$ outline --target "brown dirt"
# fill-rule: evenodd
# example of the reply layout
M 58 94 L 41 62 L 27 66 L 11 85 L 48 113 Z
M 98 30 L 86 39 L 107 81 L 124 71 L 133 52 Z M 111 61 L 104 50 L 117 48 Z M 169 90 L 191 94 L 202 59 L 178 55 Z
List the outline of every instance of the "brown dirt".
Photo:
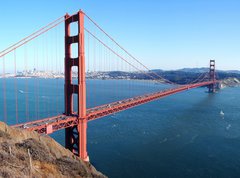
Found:
M 48 136 L 44 135 L 40 135 L 34 132 L 28 132 L 30 131 L 16 129 L 9 127 L 0 121 L 0 177 L 8 178 L 17 177 L 22 178 L 29 177 L 44 178 L 55 177 L 59 178 L 64 177 L 76 177 L 83 178 L 81 177 L 94 178 L 102 178 L 106 177 L 95 169 L 91 164 L 83 161 L 74 155 L 68 150 L 63 147 Z

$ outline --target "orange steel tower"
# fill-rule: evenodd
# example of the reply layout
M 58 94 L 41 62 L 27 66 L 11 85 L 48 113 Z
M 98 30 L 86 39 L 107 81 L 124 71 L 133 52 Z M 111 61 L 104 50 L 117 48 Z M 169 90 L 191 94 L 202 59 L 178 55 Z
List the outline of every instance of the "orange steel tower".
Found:
M 67 13 L 65 16 L 65 114 L 68 116 L 76 116 L 77 114 L 78 120 L 78 125 L 70 127 L 65 129 L 65 146 L 75 154 L 84 160 L 88 162 L 87 145 L 87 129 L 86 106 L 86 92 L 85 69 L 85 64 L 84 41 L 84 13 L 80 10 L 77 14 L 70 16 Z M 77 21 L 78 25 L 78 34 L 75 36 L 71 36 L 70 31 L 70 24 Z M 78 68 L 78 80 L 77 84 L 72 84 L 72 67 L 75 66 Z M 75 43 L 76 45 L 77 43 L 78 55 L 76 58 L 72 58 L 72 49 L 71 45 Z M 77 104 L 78 111 L 75 114 L 73 111 L 74 106 L 73 105 L 73 95 L 76 94 L 78 103 Z
M 214 93 L 216 90 L 216 82 L 215 67 L 215 60 L 210 60 L 210 67 L 209 76 L 211 81 L 212 79 L 213 83 L 214 84 L 209 85 L 209 88 L 208 86 L 209 90 L 209 93 Z

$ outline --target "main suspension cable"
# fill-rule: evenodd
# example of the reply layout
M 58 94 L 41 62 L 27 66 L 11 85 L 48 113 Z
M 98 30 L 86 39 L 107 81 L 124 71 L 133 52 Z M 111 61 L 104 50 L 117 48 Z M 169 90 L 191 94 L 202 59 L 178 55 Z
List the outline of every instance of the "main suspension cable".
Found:
M 36 31 L 26 37 L 15 43 L 9 47 L 0 52 L 0 54 L 6 51 L 7 51 L 20 43 L 35 35 L 48 27 L 57 22 L 63 18 L 63 16 L 62 16 L 58 18 L 52 22 L 43 27 Z
M 144 71 L 143 71 L 132 64 L 126 60 L 126 59 L 116 52 L 102 41 L 98 38 L 92 33 L 87 29 L 85 27 L 84 30 L 88 33 L 100 43 L 114 54 L 118 57 L 123 60 L 135 69 L 141 72 L 155 80 L 155 78 Z
M 105 31 L 91 18 L 85 13 L 84 14 L 97 28 L 101 31 L 113 42 L 121 49 L 133 59 L 142 66 L 149 71 L 151 71 L 151 73 L 152 73 L 156 76 L 160 78 L 161 80 L 168 81 L 167 83 L 178 85 L 178 84 L 175 83 L 166 79 L 159 75 L 155 72 L 152 71 L 146 66 L 142 63 L 135 57 L 131 54 L 117 42 L 115 42 L 117 41 L 112 38 L 114 37 L 112 37 Z

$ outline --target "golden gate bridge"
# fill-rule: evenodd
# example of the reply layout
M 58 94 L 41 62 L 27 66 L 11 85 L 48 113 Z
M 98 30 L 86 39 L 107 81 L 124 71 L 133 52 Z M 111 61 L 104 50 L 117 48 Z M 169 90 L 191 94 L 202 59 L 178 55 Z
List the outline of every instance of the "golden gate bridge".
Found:
M 14 123 L 12 127 L 38 132 L 40 134 L 49 134 L 65 128 L 65 147 L 84 160 L 88 162 L 87 143 L 87 123 L 91 121 L 159 99 L 165 97 L 198 87 L 208 86 L 210 94 L 215 92 L 217 83 L 215 71 L 215 61 L 210 59 L 210 65 L 209 72 L 200 74 L 196 79 L 183 85 L 177 84 L 163 77 L 156 72 L 152 71 L 124 48 L 112 37 L 107 33 L 93 20 L 81 10 L 73 15 L 66 15 L 57 19 L 2 51 L 1 50 L 0 56 L 2 64 L 2 76 L 1 74 L 3 114 L 4 122 Z M 88 90 L 86 83 L 88 77 L 92 75 L 94 79 L 101 74 L 102 79 L 106 78 L 106 71 L 119 71 L 134 75 L 133 77 L 120 78 L 129 80 L 129 88 L 122 88 L 116 87 L 116 95 L 125 90 L 134 90 L 131 85 L 134 85 L 133 79 L 136 74 L 146 77 L 140 82 L 147 82 L 150 87 L 153 81 L 170 86 L 168 88 L 124 98 L 91 107 L 87 107 L 88 101 L 92 96 L 92 100 L 98 100 L 98 96 L 93 97 L 92 93 L 87 95 Z M 43 96 L 39 96 L 44 89 L 46 94 L 49 94 L 50 86 L 56 89 L 55 93 L 59 93 L 62 83 L 57 79 L 62 77 L 63 74 L 64 78 L 64 111 L 61 111 L 59 95 L 51 99 L 43 100 Z M 55 78 L 54 82 L 47 85 L 41 83 L 41 78 Z M 62 37 L 61 30 L 64 29 L 65 35 L 64 41 L 60 41 Z M 34 106 L 28 101 L 33 94 Z M 8 102 L 8 91 L 12 95 L 12 99 Z M 13 80 L 10 86 L 7 85 L 8 79 Z M 19 84 L 20 77 L 24 80 L 23 85 Z M 39 114 L 42 110 L 46 110 L 46 114 Z M 98 86 L 92 90 L 97 90 L 102 86 Z M 34 81 L 29 84 L 29 78 Z M 35 115 L 31 115 L 30 112 L 35 112 Z M 64 43 L 64 48 L 59 45 Z M 63 56 L 59 55 L 64 51 Z M 55 109 L 55 113 L 51 112 Z M 24 94 L 24 97 L 19 94 Z

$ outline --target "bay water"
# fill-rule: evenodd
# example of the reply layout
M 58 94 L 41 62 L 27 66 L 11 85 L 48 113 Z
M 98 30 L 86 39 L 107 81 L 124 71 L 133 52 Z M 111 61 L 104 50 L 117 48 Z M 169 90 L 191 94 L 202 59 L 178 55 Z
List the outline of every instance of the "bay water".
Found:
M 102 118 L 88 123 L 88 153 L 90 158 L 90 162 L 100 171 L 110 177 L 116 178 L 129 177 L 233 177 L 239 177 L 240 173 L 240 87 L 233 88 L 225 88 L 214 94 L 208 94 L 206 88 L 199 88 L 180 93 Z M 26 120 L 26 116 L 30 120 L 34 120 L 58 113 L 62 113 L 64 108 L 63 83 L 63 79 L 38 79 L 37 85 L 34 79 L 17 79 L 17 88 L 14 87 L 14 79 L 6 79 L 4 86 L 1 78 L 0 83 L 2 87 L 0 97 L 1 121 L 4 121 L 4 92 L 5 92 L 7 111 L 7 120 L 8 124 L 15 124 L 15 90 L 18 94 L 18 112 L 19 122 Z M 87 95 L 88 107 L 91 107 L 126 98 L 171 87 L 171 86 L 156 84 L 149 82 L 134 81 L 134 86 L 131 81 L 103 80 L 89 80 L 87 83 Z M 64 129 L 50 135 L 60 144 L 64 145 Z M 24 102 L 28 101 L 28 114 Z M 36 97 L 38 101 L 38 106 L 36 106 Z

